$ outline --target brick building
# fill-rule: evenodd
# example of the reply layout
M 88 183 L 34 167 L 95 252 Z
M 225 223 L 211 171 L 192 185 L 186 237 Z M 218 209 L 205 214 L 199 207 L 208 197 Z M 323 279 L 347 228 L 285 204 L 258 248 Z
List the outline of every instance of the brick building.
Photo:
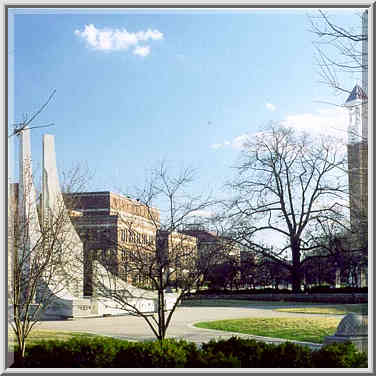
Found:
M 199 226 L 193 225 L 195 226 L 190 226 L 182 231 L 185 234 L 197 238 L 197 244 L 199 253 L 201 257 L 207 257 L 211 253 L 215 253 L 216 262 L 222 262 L 226 261 L 229 257 L 234 258 L 240 262 L 240 248 L 230 240 L 211 231 L 209 231 Z
M 189 272 L 193 270 L 197 270 L 198 255 L 197 238 L 193 236 L 190 236 L 181 232 L 174 232 L 159 230 L 157 233 L 158 250 L 162 251 L 162 258 L 168 259 L 168 266 L 169 270 L 167 271 L 170 281 L 174 283 L 175 287 L 179 287 L 179 281 L 182 281 Z
M 236 268 L 240 268 L 241 262 L 241 256 L 240 247 L 228 238 L 219 235 L 214 232 L 206 230 L 200 226 L 192 225 L 182 231 L 185 234 L 193 237 L 197 239 L 198 257 L 198 265 L 203 271 L 212 269 L 219 265 L 231 264 Z
M 84 296 L 92 295 L 91 275 L 93 259 L 106 260 L 106 264 L 113 273 L 129 283 L 138 284 L 145 282 L 141 280 L 139 275 L 128 272 L 127 264 L 128 250 L 139 248 L 155 252 L 156 248 L 156 237 L 160 221 L 160 214 L 158 209 L 146 207 L 137 201 L 109 191 L 103 192 L 85 192 L 70 194 L 65 194 L 64 199 L 71 214 L 71 219 L 84 245 L 84 261 L 85 265 L 84 278 Z
M 71 194 L 65 194 L 64 200 L 69 209 L 72 222 L 84 245 L 84 295 L 89 296 L 93 295 L 92 277 L 94 260 L 100 261 L 113 273 L 129 283 L 143 287 L 150 284 L 145 274 L 137 271 L 138 266 L 136 262 L 137 258 L 145 257 L 144 261 L 147 263 L 147 257 L 154 258 L 158 250 L 164 253 L 163 257 L 169 257 L 169 267 L 174 269 L 171 277 L 175 281 L 183 277 L 185 268 L 190 267 L 194 259 L 197 263 L 197 239 L 187 234 L 163 231 L 160 228 L 160 213 L 158 209 L 147 207 L 136 200 L 108 191 L 103 192 L 83 192 Z

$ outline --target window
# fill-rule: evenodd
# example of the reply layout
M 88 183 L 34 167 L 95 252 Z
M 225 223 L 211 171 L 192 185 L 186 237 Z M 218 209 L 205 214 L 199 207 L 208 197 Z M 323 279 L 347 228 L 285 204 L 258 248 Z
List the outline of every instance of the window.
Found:
M 125 241 L 126 237 L 125 232 L 125 230 L 121 230 L 121 240 L 124 241 Z

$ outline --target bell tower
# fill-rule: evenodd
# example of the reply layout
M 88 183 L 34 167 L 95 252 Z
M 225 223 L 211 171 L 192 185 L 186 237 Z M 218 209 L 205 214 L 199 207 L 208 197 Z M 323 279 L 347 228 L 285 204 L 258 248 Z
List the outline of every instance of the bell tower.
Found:
M 349 181 L 350 218 L 351 226 L 351 234 L 352 232 L 351 242 L 353 250 L 366 250 L 368 243 L 368 99 L 366 93 L 357 83 L 344 104 L 349 112 L 348 135 L 348 159 Z M 365 283 L 362 277 L 362 286 Z

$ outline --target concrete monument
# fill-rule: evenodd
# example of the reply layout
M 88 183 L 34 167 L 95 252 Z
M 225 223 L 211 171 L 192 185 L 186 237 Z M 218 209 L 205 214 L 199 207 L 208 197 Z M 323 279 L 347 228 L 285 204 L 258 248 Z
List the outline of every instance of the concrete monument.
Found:
M 337 328 L 337 330 L 334 336 L 329 336 L 325 337 L 324 344 L 330 344 L 335 342 L 339 343 L 343 343 L 349 341 L 353 343 L 359 351 L 368 352 L 368 323 L 367 316 L 364 316 L 353 313 L 349 313 L 343 318 Z
M 20 158 L 18 206 L 19 218 L 22 225 L 23 238 L 27 239 L 23 250 L 29 257 L 24 270 L 25 275 L 30 272 L 30 266 L 32 262 L 33 250 L 37 248 L 43 233 L 48 233 L 54 243 L 43 243 L 43 246 L 53 254 L 53 274 L 50 267 L 46 275 L 42 275 L 35 297 L 35 302 L 40 303 L 47 294 L 52 296 L 51 302 L 41 315 L 40 319 L 50 319 L 96 315 L 119 314 L 132 313 L 132 309 L 128 311 L 124 305 L 112 299 L 111 294 L 83 297 L 84 269 L 83 244 L 72 223 L 62 195 L 57 169 L 54 136 L 50 135 L 43 135 L 43 165 L 41 210 L 39 215 L 35 188 L 33 181 L 31 161 L 30 130 L 26 127 L 17 133 L 20 138 Z M 122 280 L 108 271 L 97 261 L 95 267 L 96 276 L 101 279 L 108 291 L 112 289 L 114 284 L 127 294 L 127 302 L 133 305 L 141 312 L 154 313 L 157 309 L 157 293 L 137 288 Z M 167 309 L 171 309 L 172 305 L 176 300 L 175 294 L 168 294 L 168 305 Z

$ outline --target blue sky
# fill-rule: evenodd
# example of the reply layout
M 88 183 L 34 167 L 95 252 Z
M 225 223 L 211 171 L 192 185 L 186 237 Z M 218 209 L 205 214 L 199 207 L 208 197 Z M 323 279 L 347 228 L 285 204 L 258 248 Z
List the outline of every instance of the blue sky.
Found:
M 55 134 L 57 161 L 61 171 L 84 161 L 95 174 L 90 190 L 111 190 L 122 193 L 130 186 L 142 186 L 148 169 L 157 166 L 159 160 L 166 160 L 177 166 L 197 167 L 198 178 L 193 187 L 194 194 L 212 189 L 216 192 L 231 175 L 233 166 L 239 154 L 242 136 L 256 132 L 270 121 L 290 121 L 298 127 L 315 128 L 346 127 L 346 116 L 339 108 L 318 102 L 343 103 L 346 97 L 335 96 L 332 90 L 321 84 L 314 60 L 314 36 L 310 31 L 309 15 L 318 11 L 309 9 L 289 10 L 198 10 L 194 11 L 140 10 L 129 11 L 83 10 L 59 11 L 36 10 L 10 10 L 9 49 L 9 121 L 20 121 L 24 113 L 33 113 L 42 105 L 54 88 L 56 95 L 34 125 L 54 122 L 55 126 L 48 129 L 35 129 L 32 133 L 33 165 L 40 165 L 43 133 Z M 335 20 L 345 26 L 360 25 L 359 10 L 330 10 Z M 345 86 L 351 88 L 358 78 L 347 76 Z M 14 138 L 10 138 L 11 161 L 15 155 Z

